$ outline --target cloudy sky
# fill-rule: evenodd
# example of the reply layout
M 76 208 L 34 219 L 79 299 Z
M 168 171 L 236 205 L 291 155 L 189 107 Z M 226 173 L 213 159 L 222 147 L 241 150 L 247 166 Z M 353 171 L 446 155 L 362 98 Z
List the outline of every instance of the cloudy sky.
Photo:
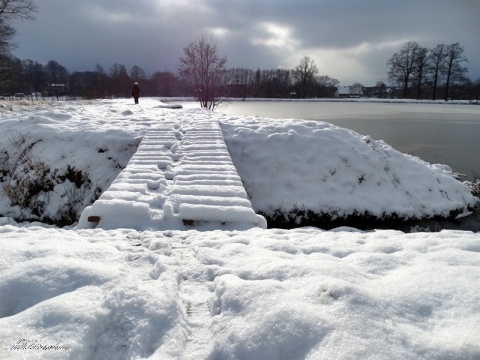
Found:
M 84 0 L 38 0 L 39 11 L 34 22 L 16 22 L 18 48 L 14 54 L 21 59 L 30 59 L 44 63 L 54 59 L 71 71 L 93 70 L 98 62 L 108 71 L 114 63 L 124 64 L 128 69 L 137 64 L 149 74 L 166 70 L 175 72 L 184 46 L 203 35 L 212 35 L 220 55 L 227 55 L 227 67 L 242 67 L 254 69 L 294 68 L 305 55 L 314 58 L 320 74 L 336 78 L 345 86 L 359 81 L 365 85 L 374 85 L 376 81 L 386 81 L 387 60 L 407 41 L 415 41 L 424 47 L 431 48 L 440 43 L 449 44 L 459 42 L 464 48 L 468 60 L 469 76 L 475 80 L 480 77 L 480 0 Z

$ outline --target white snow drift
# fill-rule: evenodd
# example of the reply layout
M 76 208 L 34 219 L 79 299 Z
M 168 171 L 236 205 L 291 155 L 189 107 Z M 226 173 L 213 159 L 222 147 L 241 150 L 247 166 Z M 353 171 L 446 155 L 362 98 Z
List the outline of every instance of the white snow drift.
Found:
M 478 330 L 480 326 L 480 233 L 460 231 L 409 233 L 388 230 L 365 232 L 346 227 L 324 232 L 318 228 L 229 230 L 186 230 L 139 231 L 123 227 L 119 212 L 115 230 L 54 228 L 39 224 L 16 223 L 11 217 L 40 218 L 43 214 L 33 213 L 2 195 L 0 205 L 0 226 L 0 359 L 239 359 L 479 359 Z M 0 108 L 0 154 L 13 154 L 18 133 L 31 145 L 29 157 L 62 175 L 70 168 L 88 175 L 93 186 L 82 188 L 86 193 L 96 187 L 106 190 L 124 167 L 149 129 L 180 114 L 191 122 L 219 120 L 229 152 L 256 211 L 308 206 L 318 211 L 336 210 L 339 214 L 362 210 L 377 214 L 396 212 L 407 216 L 445 214 L 454 209 L 465 211 L 475 202 L 464 186 L 441 167 L 427 164 L 416 158 L 400 154 L 381 142 L 326 123 L 255 118 L 237 118 L 196 110 L 170 109 L 152 99 L 141 99 L 139 107 L 127 100 L 55 103 L 44 105 L 16 105 Z M 65 203 L 65 193 L 77 187 L 75 175 L 63 185 L 55 183 L 51 192 L 36 198 L 45 201 L 45 213 L 52 218 Z M 0 186 L 18 187 L 19 174 L 13 179 L 2 169 Z M 39 179 L 40 172 L 26 173 L 26 180 Z M 150 191 L 161 184 L 151 178 Z
M 23 208 L 4 196 L 0 200 L 0 215 L 33 220 L 45 217 L 55 220 L 56 214 L 71 203 L 72 197 L 81 199 L 77 214 L 86 206 L 85 199 L 92 201 L 99 189 L 106 190 L 129 160 L 142 138 L 150 129 L 165 123 L 172 124 L 170 136 L 176 141 L 175 133 L 186 125 L 219 120 L 229 153 L 244 185 L 254 210 L 269 215 L 278 210 L 287 213 L 296 208 L 343 217 L 354 214 L 368 214 L 379 217 L 395 214 L 401 218 L 417 218 L 448 215 L 452 212 L 467 213 L 475 202 L 467 187 L 452 177 L 447 167 L 427 164 L 418 158 L 400 153 L 381 141 L 323 122 L 253 118 L 238 118 L 194 109 L 186 110 L 165 108 L 161 103 L 153 99 L 143 99 L 142 104 L 136 107 L 123 100 L 55 103 L 50 106 L 17 106 L 12 110 L 5 108 L 1 111 L 0 126 L 3 136 L 0 140 L 1 148 L 12 154 L 18 152 L 16 140 L 20 137 L 25 140 L 33 164 L 41 162 L 52 172 L 65 173 L 69 167 L 87 175 L 90 182 L 78 190 L 68 179 L 62 183 L 57 177 L 53 190 L 36 194 L 36 212 L 32 214 L 29 207 Z M 166 198 L 161 192 L 160 184 L 151 192 L 144 180 L 141 202 L 131 198 L 130 217 L 135 219 L 136 229 L 149 229 L 152 225 L 145 215 L 154 203 L 162 203 Z M 0 192 L 7 185 L 21 189 L 19 175 L 14 179 L 5 174 L 0 183 Z M 166 176 L 172 159 L 158 150 L 157 168 L 164 167 Z M 35 184 L 34 177 L 39 173 L 26 167 L 23 182 Z M 121 227 L 128 220 L 116 215 L 109 223 L 109 228 Z M 145 144 L 148 156 L 155 156 L 155 144 Z M 121 190 L 133 193 L 138 191 L 133 184 L 126 184 Z M 208 191 L 198 188 L 194 196 L 209 196 Z M 18 159 L 10 154 L 9 166 Z M 214 203 L 209 211 L 216 212 Z M 182 176 L 182 166 L 176 171 Z M 181 225 L 171 227 L 183 229 Z M 24 185 L 26 189 L 36 188 Z M 176 187 L 180 190 L 180 181 Z
M 347 229 L 326 232 L 318 229 L 225 231 L 199 232 L 195 231 L 139 232 L 131 230 L 89 230 L 73 231 L 36 227 L 22 228 L 5 224 L 0 230 L 0 358 L 5 359 L 177 359 L 434 359 L 474 359 L 480 357 L 479 330 L 480 234 L 457 231 L 406 234 L 396 231 L 361 232 Z M 183 286 L 187 282 L 198 284 L 206 289 L 201 292 Z M 28 349 L 32 344 L 60 347 L 48 350 Z M 207 314 L 202 315 L 197 304 L 203 301 Z

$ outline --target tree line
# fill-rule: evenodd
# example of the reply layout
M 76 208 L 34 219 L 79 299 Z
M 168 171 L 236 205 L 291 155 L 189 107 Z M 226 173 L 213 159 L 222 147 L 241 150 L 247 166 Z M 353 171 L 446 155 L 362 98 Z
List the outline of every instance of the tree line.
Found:
M 2 64 L 9 70 L 4 72 L 0 84 L 0 95 L 6 97 L 21 93 L 40 97 L 51 96 L 55 97 L 64 96 L 89 99 L 112 97 L 130 97 L 132 84 L 136 81 L 141 85 L 142 96 L 175 97 L 199 97 L 200 87 L 180 63 L 178 74 L 167 71 L 158 71 L 149 75 L 140 67 L 136 65 L 128 69 L 125 65 L 114 63 L 107 72 L 99 63 L 92 71 L 70 72 L 54 59 L 44 64 L 29 59 L 25 60 L 11 57 Z M 390 82 L 396 86 L 390 87 L 379 81 L 375 86 L 368 88 L 359 83 L 352 84 L 351 88 L 363 89 L 363 96 L 383 98 L 391 97 L 425 99 L 435 99 L 441 96 L 447 99 L 478 99 L 480 94 L 480 81 L 473 82 L 466 77 L 466 68 L 461 66 L 464 59 L 461 46 L 457 44 L 449 45 L 440 45 L 429 51 L 415 43 L 407 43 L 388 60 L 388 74 Z M 333 97 L 340 81 L 327 75 L 320 75 L 314 60 L 305 55 L 294 69 L 280 69 L 254 70 L 246 68 L 224 68 L 225 63 L 215 71 L 215 83 L 212 87 L 215 97 L 294 98 L 324 98 Z M 203 93 L 207 98 L 214 95 Z
M 255 70 L 244 68 L 226 69 L 226 57 L 218 55 L 216 45 L 211 38 L 202 37 L 186 46 L 179 60 L 178 73 L 157 71 L 150 75 L 137 65 L 128 70 L 124 65 L 116 63 L 111 66 L 108 72 L 99 64 L 92 71 L 70 72 L 54 59 L 42 64 L 30 59 L 22 60 L 12 56 L 14 30 L 10 23 L 14 19 L 31 20 L 38 10 L 34 0 L 0 0 L 0 95 L 7 97 L 23 94 L 35 96 L 66 96 L 89 99 L 111 97 L 130 97 L 133 81 L 141 84 L 142 96 L 181 97 L 197 97 L 203 107 L 213 108 L 217 102 L 210 100 L 225 97 L 289 98 L 322 98 L 335 96 L 339 81 L 327 75 L 320 75 L 314 60 L 307 56 L 302 58 L 294 69 Z M 440 44 L 432 49 L 427 49 L 414 42 L 408 42 L 388 60 L 388 78 L 393 87 L 379 81 L 374 87 L 367 88 L 358 82 L 350 86 L 352 93 L 372 97 L 398 97 L 424 99 L 428 98 L 435 99 L 440 95 L 447 99 L 480 99 L 480 80 L 473 82 L 467 78 L 467 68 L 463 65 L 468 61 L 464 54 L 464 49 L 458 42 L 450 45 Z
M 480 83 L 480 79 L 473 83 L 467 76 L 468 69 L 463 65 L 469 61 L 464 54 L 464 48 L 458 43 L 454 43 L 449 45 L 443 44 L 438 44 L 434 49 L 428 49 L 415 42 L 406 42 L 398 52 L 394 53 L 387 63 L 388 68 L 388 77 L 391 82 L 401 87 L 401 93 L 403 98 L 415 98 L 417 99 L 428 98 L 435 100 L 441 92 L 446 102 L 449 98 L 474 98 L 478 99 L 478 90 Z
M 176 74 L 168 71 L 158 72 L 149 75 L 140 67 L 136 65 L 129 69 L 125 65 L 114 63 L 107 72 L 99 63 L 92 71 L 81 72 L 77 71 L 70 73 L 63 65 L 52 59 L 45 65 L 29 59 L 23 60 L 16 58 L 10 58 L 8 66 L 9 70 L 0 83 L 0 92 L 4 97 L 22 93 L 37 96 L 69 96 L 89 99 L 109 97 L 130 97 L 132 85 L 136 81 L 140 83 L 142 96 L 179 97 L 187 97 L 198 96 L 199 89 L 185 71 Z M 244 68 L 223 69 L 216 74 L 215 91 L 218 96 L 253 97 L 266 98 L 311 97 L 333 97 L 339 81 L 326 75 L 319 76 L 314 61 L 306 57 L 301 60 L 301 66 L 294 69 L 281 69 L 255 70 Z

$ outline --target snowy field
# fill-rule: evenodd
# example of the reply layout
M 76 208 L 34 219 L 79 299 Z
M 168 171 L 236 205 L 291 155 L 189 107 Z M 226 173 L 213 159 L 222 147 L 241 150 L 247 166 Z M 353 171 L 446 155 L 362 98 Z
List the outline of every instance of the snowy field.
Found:
M 196 110 L 170 109 L 154 99 L 141 99 L 138 107 L 128 100 L 23 105 L 19 103 L 0 104 L 0 159 L 3 167 L 14 163 L 16 171 L 1 169 L 0 226 L 0 359 L 9 359 L 375 359 L 480 359 L 480 267 L 480 233 L 454 231 L 405 233 L 391 230 L 363 231 L 345 227 L 327 231 L 307 226 L 292 230 L 269 229 L 189 231 L 181 230 L 143 231 L 121 228 L 122 218 L 114 230 L 64 228 L 16 222 L 13 218 L 58 220 L 56 214 L 75 217 L 100 193 L 107 189 L 130 159 L 150 127 L 180 114 L 194 121 L 206 117 L 219 120 L 230 155 L 244 184 L 255 211 L 291 210 L 295 206 L 331 211 L 338 215 L 366 211 L 372 214 L 396 213 L 401 216 L 466 215 L 475 202 L 465 185 L 455 180 L 444 166 L 424 163 L 420 159 L 402 154 L 383 143 L 327 123 L 233 117 Z

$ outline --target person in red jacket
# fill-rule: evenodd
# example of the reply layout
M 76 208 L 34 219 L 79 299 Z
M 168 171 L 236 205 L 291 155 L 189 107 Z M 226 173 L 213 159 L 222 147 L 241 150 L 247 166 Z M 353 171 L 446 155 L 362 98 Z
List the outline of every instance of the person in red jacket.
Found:
M 134 97 L 135 103 L 136 104 L 138 104 L 138 100 L 140 92 L 140 88 L 139 87 L 138 82 L 135 82 L 132 89 L 132 96 Z

